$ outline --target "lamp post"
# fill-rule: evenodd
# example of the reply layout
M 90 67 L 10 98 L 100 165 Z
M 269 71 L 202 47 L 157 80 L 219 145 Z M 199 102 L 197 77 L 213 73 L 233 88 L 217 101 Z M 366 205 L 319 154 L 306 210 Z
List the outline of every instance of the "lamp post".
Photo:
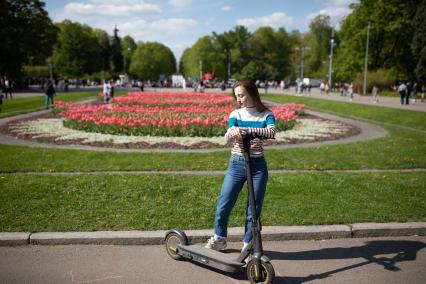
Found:
M 333 58 L 334 40 L 334 30 L 332 27 L 332 32 L 330 42 L 330 53 L 329 60 L 330 58 L 329 66 L 328 83 L 328 84 L 331 89 L 332 79 L 332 66 Z
M 50 78 L 51 82 L 53 78 L 53 73 L 52 68 L 53 70 L 52 65 L 52 61 L 51 57 L 49 57 L 48 61 L 48 65 Z
M 367 81 L 368 63 L 368 54 L 369 40 L 369 36 L 371 20 L 368 20 L 367 32 L 366 43 L 365 57 L 364 72 L 363 90 L 363 94 L 365 97 L 366 93 Z
M 229 49 L 226 51 L 228 51 L 227 54 L 228 64 L 227 69 L 228 75 L 228 79 L 230 79 L 231 75 L 231 54 Z
M 123 54 L 123 58 L 124 72 L 124 77 L 123 81 L 125 81 L 122 83 L 127 84 L 128 82 L 128 77 L 127 72 L 128 66 L 127 68 L 128 63 L 127 61 L 131 62 L 129 61 L 131 60 L 126 60 L 126 54 Z M 131 48 L 129 47 L 127 47 L 127 56 L 128 54 L 130 58 L 130 54 Z
M 300 65 L 301 63 L 300 72 L 300 78 L 303 82 L 304 70 L 304 55 L 305 49 L 309 50 L 311 48 L 309 47 L 301 46 L 303 47 L 299 48 L 297 46 L 296 50 L 301 50 L 301 61 Z
M 301 50 L 301 80 L 303 80 L 304 62 L 304 53 L 305 47 L 302 47 Z
M 200 76 L 200 82 L 202 79 L 202 61 L 200 58 L 199 62 Z

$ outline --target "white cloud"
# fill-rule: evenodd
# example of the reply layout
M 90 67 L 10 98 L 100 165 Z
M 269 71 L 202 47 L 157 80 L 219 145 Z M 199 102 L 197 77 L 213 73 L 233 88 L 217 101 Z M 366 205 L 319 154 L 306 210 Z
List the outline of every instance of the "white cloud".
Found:
M 193 0 L 170 0 L 169 3 L 171 6 L 179 8 L 185 7 L 191 5 L 192 1 Z
M 87 3 L 72 2 L 66 5 L 64 9 L 64 13 L 66 17 L 71 18 L 74 16 L 107 16 L 120 17 L 132 15 L 149 14 L 155 13 L 156 14 L 161 13 L 161 9 L 158 5 L 146 3 L 142 1 L 129 0 L 121 1 L 108 0 L 104 1 L 95 0 L 91 0 Z
M 309 14 L 306 19 L 308 23 L 314 18 L 318 15 L 322 14 L 323 15 L 329 15 L 330 17 L 331 22 L 333 25 L 337 25 L 343 20 L 345 16 L 351 13 L 351 8 L 350 10 L 349 5 L 352 3 L 359 2 L 356 0 L 328 0 L 325 4 L 323 9 L 320 10 L 314 13 Z
M 176 35 L 177 32 L 181 33 L 187 31 L 191 29 L 197 25 L 196 21 L 192 19 L 178 18 L 170 18 L 168 19 L 161 19 L 153 21 L 139 20 L 123 23 L 119 26 L 123 34 L 128 34 L 134 37 L 138 38 L 142 38 L 142 40 L 151 40 L 157 38 L 162 36 L 160 35 Z
M 279 12 L 269 15 L 255 18 L 251 18 L 241 19 L 237 20 L 238 25 L 243 25 L 247 27 L 254 26 L 270 26 L 274 28 L 276 28 L 292 24 L 294 21 L 293 17 L 287 16 L 285 13 Z
M 226 12 L 230 11 L 231 9 L 232 11 L 232 7 L 230 6 L 224 6 L 220 9 Z

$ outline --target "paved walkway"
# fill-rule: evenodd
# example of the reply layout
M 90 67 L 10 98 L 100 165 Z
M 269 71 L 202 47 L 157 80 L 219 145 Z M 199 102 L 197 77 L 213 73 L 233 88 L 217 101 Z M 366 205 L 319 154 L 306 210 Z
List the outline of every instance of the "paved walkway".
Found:
M 379 106 L 408 110 L 426 112 L 426 101 L 421 103 L 418 99 L 416 103 L 412 103 L 410 99 L 410 105 L 400 105 L 400 99 L 396 97 L 379 97 L 379 103 L 374 103 L 372 96 L 362 96 L 354 93 L 354 98 L 352 102 L 349 101 L 349 97 L 340 96 L 340 93 L 321 94 L 319 90 L 315 88 L 311 90 L 311 93 L 298 94 L 297 95 L 293 87 L 289 90 L 271 89 L 268 90 L 268 93 L 272 93 L 285 94 L 295 96 L 301 96 L 309 98 L 315 98 L 319 99 L 336 101 L 349 102 L 355 104 L 361 104 Z M 260 91 L 264 94 L 264 89 Z
M 0 247 L 0 277 L 3 283 L 161 283 L 209 284 L 214 283 L 229 284 L 248 283 L 245 270 L 231 274 L 218 271 L 186 261 L 175 261 L 168 256 L 164 247 L 159 245 L 143 246 L 108 246 L 75 245 L 71 246 L 42 246 Z M 263 246 L 266 254 L 271 259 L 275 272 L 275 283 L 284 284 L 315 283 L 370 283 L 397 284 L 401 283 L 424 284 L 426 277 L 426 237 L 388 237 L 386 238 L 369 238 L 326 240 L 308 240 L 277 242 L 264 242 Z M 241 247 L 239 243 L 234 243 L 224 252 L 231 255 L 236 255 Z

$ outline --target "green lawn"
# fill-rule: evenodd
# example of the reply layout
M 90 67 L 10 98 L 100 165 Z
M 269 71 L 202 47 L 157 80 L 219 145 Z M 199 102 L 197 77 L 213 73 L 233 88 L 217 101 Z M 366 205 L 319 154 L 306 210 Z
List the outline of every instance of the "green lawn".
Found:
M 43 110 L 45 109 L 45 96 L 34 96 L 36 97 L 31 97 L 8 99 L 4 99 L 3 102 L 0 113 L 0 118 L 12 116 L 20 114 Z M 64 101 L 68 102 L 73 101 L 77 101 L 95 98 L 97 98 L 99 91 L 80 91 L 76 92 L 68 92 L 58 93 L 53 100 L 58 101 Z M 125 94 L 125 91 L 120 91 L 115 95 L 119 96 Z
M 166 229 L 172 227 L 193 228 L 212 228 L 216 200 L 223 176 L 200 175 L 196 176 L 148 174 L 144 175 L 126 174 L 102 174 L 50 175 L 22 174 L 26 172 L 90 171 L 173 170 L 226 170 L 230 150 L 208 153 L 123 153 L 33 148 L 5 145 L 0 146 L 0 231 L 40 231 L 145 230 Z M 426 172 L 396 173 L 323 173 L 315 170 L 338 169 L 426 169 L 426 148 L 425 113 L 291 96 L 277 95 L 268 95 L 263 98 L 276 101 L 304 103 L 308 108 L 375 123 L 389 130 L 389 136 L 375 140 L 339 145 L 279 150 L 267 149 L 266 154 L 270 169 L 312 169 L 313 173 L 271 174 L 262 216 L 264 225 L 332 224 L 362 222 L 397 222 L 426 220 Z M 230 226 L 242 226 L 244 213 L 245 197 L 241 197 L 230 221 Z
M 7 175 L 0 175 L 0 231 L 85 231 L 108 230 L 153 230 L 180 227 L 184 229 L 212 228 L 217 197 L 223 176 L 146 175 L 136 174 L 94 174 L 49 176 L 39 175 Z M 357 222 L 376 222 L 425 220 L 426 194 L 424 188 L 426 177 L 425 173 L 359 174 L 327 173 L 284 174 L 283 175 L 271 174 L 262 216 L 264 225 L 346 224 Z M 229 221 L 229 226 L 243 226 L 247 192 L 243 191 Z

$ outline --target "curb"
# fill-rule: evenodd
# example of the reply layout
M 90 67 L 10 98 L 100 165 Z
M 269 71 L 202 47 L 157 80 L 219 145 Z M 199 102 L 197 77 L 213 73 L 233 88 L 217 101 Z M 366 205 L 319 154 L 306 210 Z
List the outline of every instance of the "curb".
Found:
M 262 239 L 266 241 L 307 240 L 335 239 L 340 238 L 350 238 L 412 236 L 426 236 L 426 222 L 411 222 L 409 223 L 359 223 L 348 225 L 325 225 L 303 226 L 266 226 L 262 228 Z M 34 233 L 22 232 L 0 233 L 0 246 L 44 245 L 158 245 L 162 244 L 167 231 L 99 231 L 95 232 L 44 232 Z M 189 230 L 185 231 L 190 241 L 194 243 L 205 242 L 212 234 L 212 230 Z M 244 230 L 243 226 L 228 229 L 228 241 L 233 242 L 241 241 Z

